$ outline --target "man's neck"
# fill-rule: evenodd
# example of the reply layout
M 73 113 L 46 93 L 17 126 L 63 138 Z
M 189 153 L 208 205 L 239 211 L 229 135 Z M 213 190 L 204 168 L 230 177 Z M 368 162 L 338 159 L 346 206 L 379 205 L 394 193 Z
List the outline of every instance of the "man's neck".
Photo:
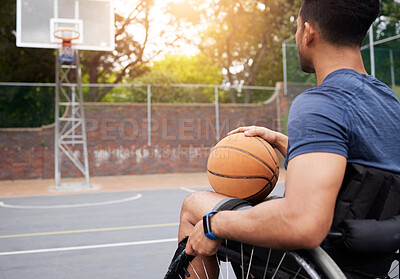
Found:
M 347 69 L 351 69 L 362 74 L 367 74 L 363 62 L 360 50 L 358 48 L 342 47 L 340 48 L 329 45 L 324 45 L 320 50 L 315 52 L 314 60 L 313 58 L 317 79 L 318 86 L 320 85 L 329 74 L 337 70 L 346 68 Z

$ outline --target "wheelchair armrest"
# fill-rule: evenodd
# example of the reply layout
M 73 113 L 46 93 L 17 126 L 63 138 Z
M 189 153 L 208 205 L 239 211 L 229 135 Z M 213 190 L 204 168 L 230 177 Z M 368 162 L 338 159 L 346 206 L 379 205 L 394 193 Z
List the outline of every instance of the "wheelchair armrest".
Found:
M 350 251 L 358 253 L 366 253 L 385 254 L 394 252 L 400 248 L 400 215 L 384 220 L 379 221 L 374 219 L 356 220 L 344 220 L 339 226 L 337 232 L 331 232 L 328 234 L 328 238 L 335 243 L 344 245 Z

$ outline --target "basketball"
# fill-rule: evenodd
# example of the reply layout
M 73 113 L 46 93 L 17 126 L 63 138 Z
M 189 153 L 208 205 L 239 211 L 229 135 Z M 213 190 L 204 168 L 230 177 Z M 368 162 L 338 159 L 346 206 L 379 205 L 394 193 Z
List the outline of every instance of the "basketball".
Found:
M 210 153 L 207 164 L 208 179 L 214 191 L 228 196 L 246 200 L 254 204 L 262 201 L 273 189 L 277 183 L 279 172 L 279 163 L 277 155 L 272 146 L 266 141 L 259 137 L 247 137 L 242 133 L 238 133 L 226 137 L 217 143 Z

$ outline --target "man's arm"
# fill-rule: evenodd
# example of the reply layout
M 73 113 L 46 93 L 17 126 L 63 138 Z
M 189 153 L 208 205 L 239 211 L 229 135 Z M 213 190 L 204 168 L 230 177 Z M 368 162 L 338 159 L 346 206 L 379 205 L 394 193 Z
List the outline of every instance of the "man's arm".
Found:
M 318 246 L 326 236 L 332 224 L 335 203 L 344 175 L 347 162 L 346 158 L 340 155 L 331 153 L 308 153 L 297 156 L 290 161 L 286 175 L 285 194 L 284 198 L 262 203 L 250 209 L 241 211 L 223 211 L 211 217 L 211 226 L 214 234 L 219 237 L 244 242 L 250 244 L 277 249 L 289 249 L 312 248 Z M 211 251 L 216 251 L 211 246 L 219 243 L 210 241 L 199 241 L 202 234 L 202 225 L 197 224 L 189 239 L 188 248 L 189 253 L 206 255 Z

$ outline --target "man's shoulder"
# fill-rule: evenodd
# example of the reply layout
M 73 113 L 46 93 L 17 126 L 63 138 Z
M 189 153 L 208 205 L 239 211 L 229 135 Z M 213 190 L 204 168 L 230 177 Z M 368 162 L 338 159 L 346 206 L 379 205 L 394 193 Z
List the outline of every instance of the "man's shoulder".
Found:
M 316 87 L 308 89 L 296 97 L 293 101 L 291 108 L 292 111 L 300 110 L 304 112 L 312 112 L 329 109 L 339 109 L 343 106 L 341 105 L 344 101 L 343 98 L 347 95 L 335 87 L 331 87 L 328 85 L 321 85 Z
M 308 89 L 296 97 L 293 103 L 295 105 L 299 104 L 303 105 L 307 104 L 311 107 L 317 103 L 319 104 L 319 107 L 329 104 L 339 107 L 346 107 L 350 104 L 353 106 L 362 106 L 365 102 L 368 103 L 368 100 L 373 100 L 377 102 L 387 102 L 388 98 L 396 102 L 397 102 L 397 98 L 391 89 L 385 84 L 374 77 L 364 74 L 362 74 L 350 69 L 340 69 L 329 74 L 325 79 L 321 85 Z
M 385 95 L 394 95 L 393 91 L 384 83 L 373 76 L 366 74 L 360 73 L 354 70 L 350 69 L 340 69 L 333 72 L 328 75 L 320 86 L 319 90 L 326 90 L 332 92 L 340 92 L 342 97 L 351 99 L 357 97 L 365 96 L 370 97 L 370 94 L 375 95 L 382 97 L 382 92 L 384 96 Z

